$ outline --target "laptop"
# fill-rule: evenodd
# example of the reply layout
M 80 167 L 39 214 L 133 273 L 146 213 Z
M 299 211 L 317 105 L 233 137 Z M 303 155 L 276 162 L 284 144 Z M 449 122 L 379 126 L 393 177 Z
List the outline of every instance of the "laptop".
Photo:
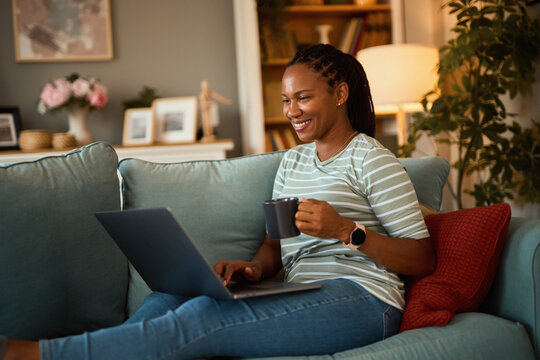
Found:
M 286 293 L 309 290 L 320 288 L 322 284 L 307 284 L 265 281 L 250 283 L 231 283 L 226 287 L 175 217 L 169 208 L 154 208 L 99 212 L 95 214 L 98 219 L 150 288 L 155 291 L 190 297 L 205 295 L 218 299 L 226 300 Z

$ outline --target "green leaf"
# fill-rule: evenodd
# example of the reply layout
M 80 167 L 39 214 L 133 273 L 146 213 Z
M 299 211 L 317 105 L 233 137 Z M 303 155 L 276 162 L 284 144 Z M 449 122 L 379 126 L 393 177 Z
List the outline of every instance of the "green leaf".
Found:
M 445 104 L 443 99 L 441 98 L 439 98 L 434 101 L 430 110 L 431 113 L 436 113 L 443 112 L 446 108 L 446 104 Z

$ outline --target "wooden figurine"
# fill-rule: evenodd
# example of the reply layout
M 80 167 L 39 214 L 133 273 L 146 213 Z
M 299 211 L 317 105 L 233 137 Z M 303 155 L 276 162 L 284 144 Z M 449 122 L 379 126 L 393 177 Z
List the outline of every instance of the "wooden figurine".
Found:
M 209 89 L 209 84 L 207 80 L 203 80 L 201 83 L 201 91 L 199 95 L 199 99 L 201 106 L 201 118 L 203 131 L 203 135 L 200 142 L 210 142 L 215 140 L 213 118 L 212 120 L 211 111 L 212 105 L 214 102 L 212 99 L 224 104 L 231 104 L 232 101 Z

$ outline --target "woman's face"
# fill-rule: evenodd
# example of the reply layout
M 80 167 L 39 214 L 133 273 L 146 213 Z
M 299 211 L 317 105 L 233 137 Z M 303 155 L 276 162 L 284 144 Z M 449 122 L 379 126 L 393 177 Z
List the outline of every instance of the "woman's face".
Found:
M 304 64 L 298 64 L 288 67 L 285 71 L 282 80 L 282 91 L 283 113 L 290 121 L 300 140 L 305 141 L 319 140 L 322 139 L 331 132 L 332 127 L 336 124 L 339 100 L 335 90 L 329 87 L 326 81 Z

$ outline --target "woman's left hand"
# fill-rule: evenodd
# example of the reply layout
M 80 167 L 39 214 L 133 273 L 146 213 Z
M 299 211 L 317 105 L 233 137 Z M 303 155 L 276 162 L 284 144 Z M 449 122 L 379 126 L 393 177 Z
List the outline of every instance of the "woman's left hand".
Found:
M 355 223 L 340 216 L 336 211 L 328 202 L 314 199 L 301 198 L 295 218 L 297 227 L 301 232 L 311 236 L 323 238 L 334 238 L 343 241 L 348 241 L 351 231 L 355 228 Z

